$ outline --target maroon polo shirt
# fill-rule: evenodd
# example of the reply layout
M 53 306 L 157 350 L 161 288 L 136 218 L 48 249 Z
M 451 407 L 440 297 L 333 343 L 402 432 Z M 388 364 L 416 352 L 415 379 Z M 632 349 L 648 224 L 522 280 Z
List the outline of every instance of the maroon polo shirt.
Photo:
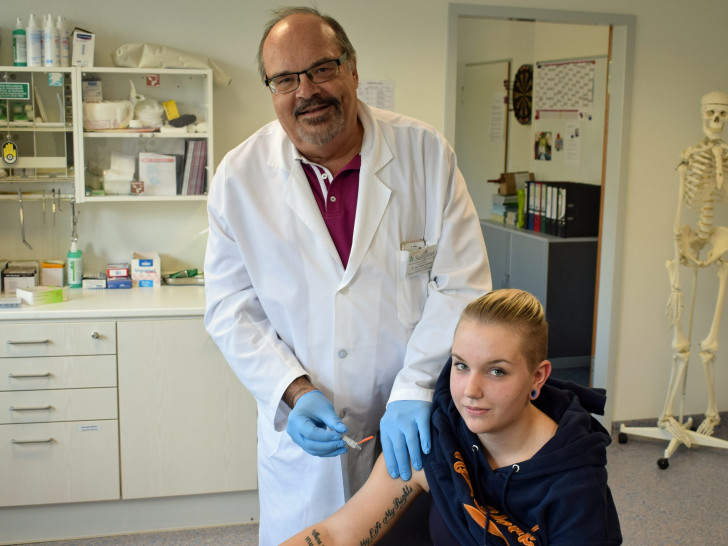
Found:
M 328 171 L 317 165 L 313 166 L 305 161 L 301 163 L 321 213 L 345 269 L 351 252 L 357 203 L 361 157 L 357 155 L 331 180 Z M 318 170 L 321 179 L 316 175 Z M 321 184 L 325 186 L 325 194 Z

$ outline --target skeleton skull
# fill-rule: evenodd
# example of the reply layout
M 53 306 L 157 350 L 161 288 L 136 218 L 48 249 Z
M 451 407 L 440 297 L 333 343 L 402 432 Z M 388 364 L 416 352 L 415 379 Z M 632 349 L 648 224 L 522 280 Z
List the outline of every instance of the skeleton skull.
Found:
M 715 140 L 720 138 L 725 124 L 728 119 L 728 93 L 721 91 L 713 91 L 703 96 L 701 103 L 701 107 L 704 125 L 703 130 L 706 136 L 711 140 Z

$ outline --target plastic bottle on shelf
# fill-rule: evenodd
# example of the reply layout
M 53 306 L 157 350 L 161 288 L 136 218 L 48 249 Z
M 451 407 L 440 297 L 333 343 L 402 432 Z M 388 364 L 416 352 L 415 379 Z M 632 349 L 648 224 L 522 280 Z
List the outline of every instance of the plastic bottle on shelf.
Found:
M 41 44 L 42 42 L 42 31 L 34 14 L 30 14 L 29 19 L 28 26 L 26 30 L 26 36 L 27 66 L 32 67 L 39 67 L 43 65 L 43 57 Z
M 43 36 L 43 65 L 46 67 L 53 67 L 60 66 L 59 32 L 53 21 L 52 15 L 48 14 L 44 21 Z
M 78 249 L 77 238 L 72 238 L 71 247 L 67 254 L 66 270 L 67 272 L 67 280 L 69 288 L 81 288 L 82 286 L 83 267 L 82 262 L 82 251 Z
M 59 37 L 60 66 L 65 67 L 70 66 L 70 51 L 69 32 L 65 25 L 65 20 L 60 14 L 57 19 L 57 25 L 56 25 Z
M 14 66 L 27 66 L 26 30 L 22 25 L 21 17 L 17 17 L 16 26 L 12 33 L 13 53 Z

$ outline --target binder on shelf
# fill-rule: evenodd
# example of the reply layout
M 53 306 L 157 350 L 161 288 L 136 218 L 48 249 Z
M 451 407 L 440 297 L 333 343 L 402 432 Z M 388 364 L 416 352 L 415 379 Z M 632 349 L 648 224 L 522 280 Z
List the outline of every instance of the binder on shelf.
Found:
M 535 181 L 526 183 L 527 208 L 526 228 L 532 231 L 566 238 L 573 237 L 593 237 L 598 235 L 601 192 L 601 186 L 575 182 L 552 182 Z
M 564 228 L 562 237 L 589 237 L 598 236 L 601 194 L 601 186 L 574 182 L 566 182 L 561 186 L 564 190 Z

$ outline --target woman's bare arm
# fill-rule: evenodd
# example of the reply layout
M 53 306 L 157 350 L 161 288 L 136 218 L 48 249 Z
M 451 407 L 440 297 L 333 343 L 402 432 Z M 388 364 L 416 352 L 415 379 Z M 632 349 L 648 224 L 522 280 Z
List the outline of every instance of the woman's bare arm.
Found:
M 394 524 L 420 493 L 428 490 L 424 471 L 413 471 L 413 477 L 406 482 L 399 478 L 393 479 L 387 472 L 383 456 L 380 456 L 365 484 L 342 508 L 323 521 L 310 527 L 284 542 L 283 546 L 360 546 L 374 544 L 391 529 Z

